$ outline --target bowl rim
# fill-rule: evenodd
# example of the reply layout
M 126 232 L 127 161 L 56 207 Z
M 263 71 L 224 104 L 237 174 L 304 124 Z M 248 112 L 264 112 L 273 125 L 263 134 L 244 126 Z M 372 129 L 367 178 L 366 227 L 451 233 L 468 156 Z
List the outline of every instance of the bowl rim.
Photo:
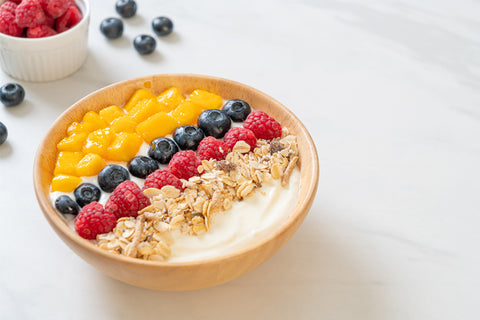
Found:
M 66 37 L 77 29 L 79 28 L 89 21 L 90 15 L 90 5 L 88 0 L 75 0 L 75 2 L 80 1 L 85 5 L 85 9 L 82 13 L 82 18 L 80 22 L 76 24 L 73 28 L 71 28 L 66 31 L 59 33 L 55 35 L 41 38 L 35 38 L 17 37 L 5 34 L 0 32 L 0 38 L 4 38 L 10 41 L 15 41 L 19 43 L 32 43 L 32 44 L 40 42 L 52 42 L 61 38 Z M 0 1 L 1 3 L 0 5 L 6 1 Z
M 49 128 L 38 147 L 35 156 L 33 166 L 33 181 L 36 197 L 42 211 L 47 220 L 57 228 L 62 234 L 87 251 L 93 251 L 104 258 L 113 260 L 122 263 L 138 265 L 148 267 L 186 267 L 217 263 L 235 257 L 240 256 L 263 246 L 283 233 L 287 232 L 296 221 L 293 216 L 301 216 L 302 212 L 307 211 L 311 205 L 315 196 L 318 187 L 319 173 L 319 165 L 318 156 L 315 144 L 310 134 L 304 125 L 295 114 L 278 101 L 259 90 L 239 82 L 219 77 L 207 75 L 184 73 L 168 73 L 166 74 L 154 74 L 125 80 L 113 83 L 109 85 L 96 90 L 78 100 L 63 112 L 53 123 Z M 102 91 L 118 86 L 126 85 L 130 83 L 151 81 L 155 76 L 174 77 L 187 77 L 225 82 L 235 86 L 245 87 L 250 90 L 274 102 L 284 112 L 290 117 L 295 119 L 302 131 L 304 131 L 308 145 L 308 149 L 311 150 L 312 159 L 308 162 L 312 169 L 312 181 L 300 206 L 295 206 L 287 218 L 280 227 L 260 240 L 248 246 L 220 256 L 190 261 L 173 262 L 165 261 L 153 261 L 134 258 L 121 255 L 116 255 L 98 247 L 90 241 L 82 238 L 71 229 L 52 205 L 50 197 L 44 197 L 41 184 L 40 184 L 42 151 L 47 141 L 47 137 L 51 134 L 53 130 L 69 112 L 84 100 L 86 100 Z

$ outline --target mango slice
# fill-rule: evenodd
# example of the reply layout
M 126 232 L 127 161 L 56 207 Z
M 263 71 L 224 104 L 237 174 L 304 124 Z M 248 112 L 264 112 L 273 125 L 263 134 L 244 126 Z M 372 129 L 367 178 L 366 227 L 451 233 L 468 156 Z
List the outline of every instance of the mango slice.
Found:
M 116 105 L 112 105 L 112 106 L 107 107 L 99 111 L 99 114 L 100 118 L 108 124 L 111 124 L 114 120 L 124 116 L 125 114 L 124 110 Z
M 77 133 L 90 133 L 98 129 L 107 127 L 107 123 L 101 119 L 101 117 L 95 111 L 90 111 L 85 114 L 81 123 L 75 122 L 72 123 L 67 130 L 67 134 L 70 135 Z
M 173 110 L 170 114 L 177 122 L 179 126 L 188 125 L 195 125 L 199 116 L 202 112 L 202 108 L 197 104 L 193 103 L 192 101 L 186 100 Z
M 223 102 L 222 97 L 213 93 L 204 90 L 198 89 L 192 92 L 188 98 L 190 101 L 198 105 L 203 109 L 218 109 L 222 106 Z
M 115 137 L 113 130 L 109 128 L 105 128 L 103 129 L 99 129 L 89 134 L 82 149 L 84 153 L 94 153 L 106 158 L 107 149 Z
M 176 120 L 169 115 L 164 112 L 159 112 L 146 120 L 137 125 L 136 132 L 148 143 L 149 143 L 156 138 L 165 136 L 173 132 L 178 125 Z
M 155 95 L 149 91 L 144 89 L 138 89 L 140 90 L 136 90 L 127 103 L 125 104 L 124 109 L 128 112 L 129 112 L 141 101 L 147 99 L 149 100 L 156 99 Z
M 105 161 L 97 154 L 89 153 L 84 156 L 78 163 L 76 167 L 76 175 L 81 177 L 82 176 L 94 176 L 98 174 L 106 165 Z
M 68 151 L 75 152 L 82 151 L 83 145 L 87 137 L 87 133 L 77 133 L 67 137 L 60 141 L 57 145 L 57 149 L 60 151 Z
M 167 89 L 157 96 L 157 99 L 161 105 L 162 109 L 161 111 L 168 113 L 169 112 L 176 108 L 179 104 L 185 101 L 185 97 L 181 94 L 177 87 L 172 87 L 168 89 Z
M 82 178 L 77 177 L 68 175 L 59 175 L 54 177 L 52 181 L 51 192 L 58 191 L 63 192 L 67 192 L 65 193 L 71 192 L 83 181 Z
M 111 125 L 111 129 L 116 133 L 126 132 L 135 133 L 137 123 L 128 116 L 124 116 L 113 121 Z
M 134 158 L 143 142 L 143 140 L 138 135 L 134 133 L 129 133 L 123 132 L 116 135 L 116 137 L 107 150 L 106 157 L 111 160 L 116 161 L 128 161 Z
M 82 123 L 74 122 L 68 127 L 67 132 L 67 134 L 70 135 L 82 133 L 86 133 L 87 134 L 97 129 L 94 124 L 95 123 Z
M 93 111 L 89 111 L 84 115 L 83 119 L 82 124 L 93 124 L 90 126 L 94 128 L 92 131 L 99 129 L 101 129 L 107 127 L 107 123 L 101 118 L 99 114 Z
M 64 174 L 69 175 L 76 175 L 76 167 L 78 163 L 83 157 L 83 153 L 79 152 L 73 152 L 63 151 L 58 154 L 56 165 L 54 171 L 54 175 Z
M 128 112 L 128 116 L 137 123 L 139 123 L 145 120 L 151 116 L 163 110 L 159 102 L 155 99 L 145 99 L 138 102 L 136 106 L 135 106 Z

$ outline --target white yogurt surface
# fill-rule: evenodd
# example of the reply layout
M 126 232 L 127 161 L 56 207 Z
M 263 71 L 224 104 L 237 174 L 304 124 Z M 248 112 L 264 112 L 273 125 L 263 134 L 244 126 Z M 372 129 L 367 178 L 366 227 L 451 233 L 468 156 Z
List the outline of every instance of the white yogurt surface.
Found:
M 300 182 L 300 171 L 297 167 L 292 173 L 288 186 L 282 187 L 279 180 L 273 181 L 269 184 L 265 184 L 251 197 L 240 202 L 233 203 L 232 209 L 215 216 L 210 225 L 210 229 L 207 233 L 197 236 L 190 236 L 182 234 L 178 231 L 172 233 L 175 241 L 171 247 L 172 254 L 168 261 L 174 262 L 191 261 L 216 257 L 227 254 L 256 243 L 279 228 L 286 220 L 296 203 Z

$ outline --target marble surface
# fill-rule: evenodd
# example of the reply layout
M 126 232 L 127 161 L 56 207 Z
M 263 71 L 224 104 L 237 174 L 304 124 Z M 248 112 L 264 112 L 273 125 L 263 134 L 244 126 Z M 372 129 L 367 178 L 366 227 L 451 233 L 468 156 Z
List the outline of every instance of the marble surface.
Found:
M 115 16 L 113 0 L 92 2 L 88 60 L 78 72 L 66 79 L 49 83 L 21 83 L 27 91 L 26 102 L 15 108 L 0 107 L 0 119 L 10 129 L 8 142 L 0 147 L 0 212 L 2 216 L 0 238 L 0 319 L 203 319 L 478 319 L 480 299 L 479 214 L 480 172 L 480 4 L 476 1 L 458 0 L 336 1 L 332 0 L 226 1 L 139 1 L 139 15 L 125 22 L 126 31 L 122 40 L 106 41 L 97 29 L 103 17 Z M 133 287 L 109 278 L 89 266 L 65 246 L 48 225 L 36 203 L 32 185 L 32 164 L 37 145 L 55 118 L 77 99 L 108 84 L 137 76 L 169 72 L 208 74 L 233 79 L 253 86 L 271 95 L 293 110 L 309 129 L 318 147 L 321 169 L 319 191 L 310 213 L 297 233 L 272 259 L 249 274 L 219 287 L 184 293 L 156 292 Z M 152 56 L 140 57 L 130 44 L 137 33 L 151 32 L 150 20 L 157 15 L 169 15 L 175 22 L 176 32 L 165 39 L 158 39 L 158 49 Z M 13 80 L 0 72 L 1 84 Z

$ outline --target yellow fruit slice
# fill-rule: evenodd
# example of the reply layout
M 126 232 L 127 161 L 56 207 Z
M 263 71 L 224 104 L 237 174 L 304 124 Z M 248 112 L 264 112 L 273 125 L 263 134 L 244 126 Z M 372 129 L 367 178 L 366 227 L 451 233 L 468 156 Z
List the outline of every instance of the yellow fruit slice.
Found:
M 59 153 L 57 159 L 56 165 L 54 171 L 54 175 L 64 174 L 69 175 L 76 175 L 76 167 L 78 163 L 83 157 L 83 153 L 79 152 L 72 152 L 64 151 Z
M 77 133 L 89 133 L 99 129 L 107 127 L 107 123 L 100 118 L 99 114 L 93 111 L 90 111 L 85 114 L 81 123 L 75 122 L 72 123 L 67 130 L 67 134 L 70 135 Z
M 124 116 L 113 121 L 111 125 L 111 129 L 116 133 L 126 132 L 135 133 L 137 123 L 129 117 L 128 116 Z
M 146 99 L 151 100 L 157 98 L 154 94 L 147 90 L 143 89 L 139 89 L 134 92 L 134 93 L 126 104 L 125 103 L 124 109 L 128 112 L 129 112 L 141 101 Z
M 89 134 L 82 149 L 84 153 L 94 153 L 104 157 L 106 156 L 106 152 L 108 147 L 111 143 L 115 137 L 114 131 L 109 128 L 103 128 L 105 129 L 100 129 L 93 132 Z
M 93 176 L 98 174 L 106 165 L 105 161 L 102 158 L 102 157 L 97 154 L 89 153 L 84 156 L 78 163 L 76 167 L 76 175 L 79 176 Z
M 202 112 L 202 108 L 197 104 L 193 103 L 192 101 L 186 100 L 170 113 L 170 114 L 177 122 L 179 126 L 186 125 L 195 125 L 199 116 Z
M 197 89 L 192 92 L 188 98 L 190 101 L 198 105 L 203 109 L 218 109 L 222 106 L 223 102 L 222 97 L 216 94 L 206 91 L 205 90 Z
M 128 112 L 128 116 L 137 123 L 139 123 L 145 120 L 151 116 L 163 110 L 159 102 L 155 99 L 145 99 L 138 102 L 136 106 L 135 106 Z
M 91 124 L 91 127 L 93 127 L 93 131 L 99 129 L 101 129 L 107 127 L 107 123 L 103 120 L 102 119 L 99 114 L 93 111 L 89 111 L 84 115 L 83 119 L 82 124 Z
M 68 127 L 67 132 L 67 134 L 70 135 L 82 133 L 86 133 L 87 134 L 97 129 L 94 124 L 95 123 L 82 123 L 74 122 Z
M 171 111 L 176 108 L 179 104 L 185 101 L 185 97 L 181 94 L 177 87 L 172 87 L 164 91 L 159 95 L 157 96 L 157 100 L 158 100 L 162 107 L 162 111 L 167 113 Z
M 125 114 L 124 110 L 116 105 L 112 105 L 112 106 L 107 107 L 99 111 L 99 114 L 100 118 L 108 124 L 110 124 L 116 119 L 124 116 Z
M 53 178 L 52 183 L 51 190 L 52 192 L 56 191 L 65 192 L 71 192 L 82 182 L 82 178 L 77 177 L 68 175 L 58 175 Z
M 148 144 L 154 139 L 159 137 L 163 137 L 173 132 L 178 125 L 176 120 L 169 115 L 163 112 L 159 112 L 146 120 L 137 125 L 136 131 Z
M 86 133 L 77 133 L 75 134 L 70 135 L 72 136 L 67 137 L 60 141 L 57 145 L 57 149 L 60 151 L 73 151 L 71 152 L 81 151 L 88 134 Z
M 116 137 L 110 146 L 108 147 L 106 157 L 111 160 L 116 161 L 128 161 L 134 158 L 143 142 L 142 138 L 140 138 L 137 134 L 133 133 L 128 133 L 124 132 L 116 135 Z

